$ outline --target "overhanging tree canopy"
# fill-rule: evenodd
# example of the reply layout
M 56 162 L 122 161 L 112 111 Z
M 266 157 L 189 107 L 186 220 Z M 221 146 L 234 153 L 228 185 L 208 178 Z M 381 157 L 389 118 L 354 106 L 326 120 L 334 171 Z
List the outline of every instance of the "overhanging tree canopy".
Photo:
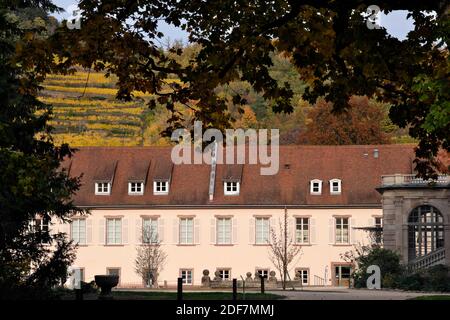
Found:
M 267 70 L 272 64 L 271 55 L 276 51 L 286 54 L 297 68 L 300 77 L 308 86 L 302 97 L 313 104 L 320 96 L 333 103 L 335 112 L 346 109 L 351 95 L 366 95 L 392 105 L 390 116 L 393 123 L 402 127 L 410 126 L 410 135 L 419 139 L 416 162 L 420 175 L 431 176 L 437 164 L 434 158 L 440 148 L 450 150 L 449 59 L 447 46 L 450 28 L 448 3 L 444 1 L 407 1 L 317 0 L 295 1 L 280 0 L 270 1 L 229 0 L 213 1 L 190 0 L 180 1 L 82 1 L 79 6 L 84 11 L 81 30 L 71 30 L 61 27 L 48 42 L 41 44 L 44 51 L 28 61 L 36 65 L 41 72 L 59 71 L 66 72 L 70 66 L 78 64 L 118 75 L 118 97 L 129 99 L 134 90 L 156 93 L 158 101 L 173 112 L 168 132 L 181 124 L 181 116 L 174 108 L 175 103 L 181 103 L 194 110 L 195 117 L 208 125 L 221 129 L 225 128 L 229 120 L 225 102 L 213 92 L 216 87 L 237 80 L 247 81 L 270 102 L 276 112 L 292 112 L 292 92 L 288 83 L 278 83 Z M 171 56 L 160 50 L 158 40 L 163 37 L 156 27 L 161 19 L 190 32 L 190 41 L 199 43 L 202 49 L 187 67 L 180 66 Z M 396 10 L 408 10 L 416 24 L 404 42 L 392 37 L 383 29 L 368 29 L 366 23 L 366 7 L 376 4 L 385 12 Z M 168 74 L 175 74 L 182 80 L 182 84 L 164 82 Z M 55 65 L 49 53 L 57 53 L 63 62 Z M 232 102 L 239 104 L 246 104 L 237 92 Z M 175 55 L 179 48 L 172 51 Z

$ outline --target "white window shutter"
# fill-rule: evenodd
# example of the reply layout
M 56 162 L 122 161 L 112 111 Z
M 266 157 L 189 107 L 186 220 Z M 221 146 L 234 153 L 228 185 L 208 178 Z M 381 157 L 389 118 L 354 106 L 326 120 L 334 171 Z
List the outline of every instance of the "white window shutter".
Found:
M 158 240 L 160 243 L 164 241 L 164 219 L 160 218 L 158 220 Z
M 196 244 L 200 244 L 200 220 L 198 218 L 194 218 L 194 243 Z
M 271 243 L 272 241 L 272 233 L 275 232 L 276 232 L 276 219 L 274 217 L 270 217 L 269 220 L 269 237 L 268 242 Z
M 295 241 L 294 234 L 295 236 L 295 218 L 293 217 L 288 217 L 288 227 L 287 225 L 288 237 L 289 241 Z M 283 227 L 284 225 L 284 220 L 283 222 Z
M 350 218 L 349 221 L 349 225 L 350 231 L 349 229 L 350 239 L 350 243 L 354 244 L 355 242 L 356 244 L 356 235 L 354 227 L 355 227 L 355 220 L 354 218 Z
M 311 244 L 315 244 L 316 242 L 316 219 L 314 218 L 309 218 L 309 220 L 310 226 L 309 224 L 310 232 L 310 242 Z
M 216 219 L 214 218 L 213 217 L 210 221 L 210 240 L 211 244 L 216 244 Z
M 173 240 L 174 244 L 179 244 L 179 219 L 173 219 Z
M 122 244 L 128 244 L 128 220 L 127 218 L 123 218 L 122 221 Z
M 98 240 L 99 244 L 105 244 L 106 235 L 105 230 L 105 224 L 106 220 L 102 218 L 99 222 L 99 229 Z
M 67 238 L 70 239 L 70 229 L 71 223 L 62 223 L 61 228 L 61 232 L 64 233 L 65 233 Z
M 93 241 L 92 240 L 93 233 L 92 230 L 92 220 L 90 219 L 86 219 L 86 240 L 87 244 L 92 244 Z
M 329 220 L 329 244 L 334 244 L 335 242 L 335 225 L 334 221 L 336 221 L 332 218 L 330 219 Z
M 234 217 L 232 219 L 232 243 L 234 244 L 238 244 L 238 234 L 237 223 L 237 219 L 238 218 Z
M 142 242 L 142 236 L 143 232 L 142 228 L 142 218 L 138 217 L 140 218 L 136 218 L 135 223 L 135 228 L 136 242 L 137 244 L 141 244 Z
M 253 217 L 249 219 L 249 244 L 255 244 L 255 218 Z

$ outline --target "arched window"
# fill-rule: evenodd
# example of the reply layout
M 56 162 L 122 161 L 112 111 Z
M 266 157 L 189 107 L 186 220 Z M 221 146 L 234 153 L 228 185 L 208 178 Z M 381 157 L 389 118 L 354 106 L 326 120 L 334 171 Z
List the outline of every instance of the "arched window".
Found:
M 428 254 L 435 250 L 444 246 L 444 233 L 443 216 L 435 207 L 427 205 L 423 205 L 414 209 L 410 214 L 408 221 L 408 244 L 409 260 L 411 260 Z

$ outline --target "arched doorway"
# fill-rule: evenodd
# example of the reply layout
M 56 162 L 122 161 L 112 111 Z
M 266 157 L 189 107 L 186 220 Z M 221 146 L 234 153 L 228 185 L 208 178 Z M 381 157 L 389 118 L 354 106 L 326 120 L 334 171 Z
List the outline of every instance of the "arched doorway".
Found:
M 444 228 L 443 217 L 439 210 L 432 206 L 428 205 L 423 205 L 415 208 L 410 214 L 408 220 L 408 257 L 410 261 L 428 254 L 444 246 Z

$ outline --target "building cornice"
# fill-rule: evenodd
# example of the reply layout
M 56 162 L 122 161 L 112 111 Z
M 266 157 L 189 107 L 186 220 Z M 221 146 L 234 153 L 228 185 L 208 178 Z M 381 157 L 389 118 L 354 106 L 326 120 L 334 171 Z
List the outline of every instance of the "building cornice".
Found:
M 91 210 L 94 209 L 105 209 L 114 210 L 133 209 L 137 210 L 142 209 L 142 210 L 147 209 L 153 210 L 158 209 L 164 209 L 168 210 L 173 209 L 202 209 L 206 210 L 211 209 L 252 209 L 256 208 L 261 209 L 282 209 L 286 208 L 291 209 L 381 209 L 382 207 L 381 203 L 377 203 L 375 204 L 363 204 L 341 205 L 281 205 L 251 204 L 243 205 L 221 204 L 213 205 L 215 204 L 201 205 L 132 205 L 128 204 L 108 205 L 77 205 L 78 208 Z

